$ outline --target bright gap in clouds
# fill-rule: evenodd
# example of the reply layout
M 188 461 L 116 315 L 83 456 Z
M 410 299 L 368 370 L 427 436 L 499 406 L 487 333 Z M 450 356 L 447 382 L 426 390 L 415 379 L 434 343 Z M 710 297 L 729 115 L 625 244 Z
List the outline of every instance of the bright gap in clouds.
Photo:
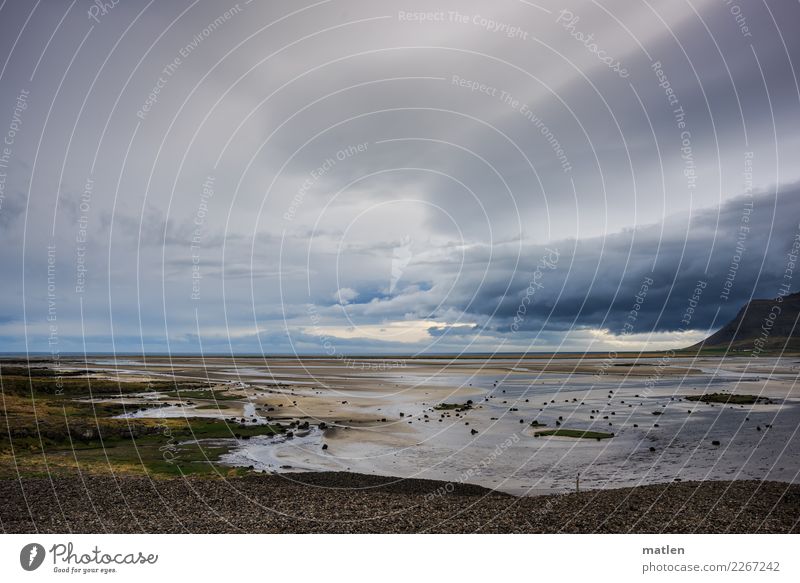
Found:
M 461 329 L 465 330 L 474 329 L 477 325 L 464 323 L 450 324 L 425 320 L 415 320 L 411 321 L 394 321 L 381 324 L 372 324 L 356 326 L 316 326 L 312 328 L 303 328 L 303 332 L 320 338 L 327 337 L 337 338 L 345 340 L 372 340 L 384 342 L 394 342 L 414 344 L 433 340 L 437 336 L 431 331 L 456 330 Z

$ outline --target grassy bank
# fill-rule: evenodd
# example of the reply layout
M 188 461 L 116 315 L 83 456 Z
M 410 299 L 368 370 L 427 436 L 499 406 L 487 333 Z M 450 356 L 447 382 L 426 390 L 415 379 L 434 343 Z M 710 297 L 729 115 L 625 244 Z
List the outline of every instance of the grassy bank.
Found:
M 238 475 L 242 470 L 219 467 L 214 461 L 236 445 L 236 441 L 259 435 L 274 435 L 286 431 L 282 425 L 248 425 L 213 419 L 191 418 L 157 419 L 113 418 L 118 415 L 144 408 L 163 406 L 156 400 L 147 404 L 125 404 L 115 401 L 143 392 L 173 399 L 178 396 L 186 400 L 211 399 L 215 401 L 230 401 L 238 398 L 198 383 L 163 382 L 120 382 L 86 377 L 80 373 L 58 374 L 48 369 L 3 366 L 0 378 L 2 393 L 0 407 L 0 477 L 33 476 L 69 473 L 77 469 L 91 474 L 116 473 L 162 477 L 185 475 Z M 93 402 L 89 399 L 106 399 L 113 402 Z M 197 440 L 217 440 L 198 445 Z

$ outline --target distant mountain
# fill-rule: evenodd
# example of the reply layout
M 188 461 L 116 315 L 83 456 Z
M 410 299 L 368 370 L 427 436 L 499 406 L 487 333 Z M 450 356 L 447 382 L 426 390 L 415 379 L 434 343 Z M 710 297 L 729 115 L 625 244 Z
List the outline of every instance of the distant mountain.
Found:
M 704 341 L 689 348 L 691 350 L 703 348 L 725 348 L 737 352 L 768 352 L 772 353 L 784 351 L 795 352 L 800 350 L 800 293 L 795 293 L 782 298 L 752 300 L 741 309 L 736 317 Z

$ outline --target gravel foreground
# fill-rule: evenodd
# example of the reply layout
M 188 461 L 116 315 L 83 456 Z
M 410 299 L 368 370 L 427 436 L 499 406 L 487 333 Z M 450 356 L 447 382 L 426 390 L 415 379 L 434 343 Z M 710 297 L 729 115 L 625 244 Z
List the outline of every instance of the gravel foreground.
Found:
M 0 527 L 7 533 L 387 533 L 596 533 L 800 533 L 800 485 L 775 482 L 740 481 L 726 482 L 688 482 L 523 498 L 493 492 L 476 486 L 421 480 L 408 480 L 344 473 L 312 473 L 287 475 L 257 475 L 231 479 L 176 479 L 150 480 L 146 478 L 89 476 L 0 480 Z

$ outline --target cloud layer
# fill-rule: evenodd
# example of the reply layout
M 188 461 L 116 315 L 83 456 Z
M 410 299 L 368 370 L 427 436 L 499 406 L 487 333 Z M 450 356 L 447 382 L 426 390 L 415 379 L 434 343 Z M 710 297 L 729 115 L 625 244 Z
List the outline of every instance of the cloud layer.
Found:
M 0 125 L 6 149 L 0 152 L 0 240 L 1 246 L 0 351 L 434 352 L 662 347 L 691 343 L 727 320 L 751 297 L 773 297 L 785 275 L 787 256 L 800 219 L 800 170 L 792 162 L 799 144 L 800 94 L 794 65 L 800 42 L 789 26 L 800 16 L 797 4 L 741 5 L 707 1 L 658 5 L 623 2 L 445 2 L 441 4 L 381 2 L 122 2 L 98 13 L 93 3 L 33 3 L 15 0 L 0 8 Z M 689 325 L 682 321 L 699 281 L 705 284 Z

